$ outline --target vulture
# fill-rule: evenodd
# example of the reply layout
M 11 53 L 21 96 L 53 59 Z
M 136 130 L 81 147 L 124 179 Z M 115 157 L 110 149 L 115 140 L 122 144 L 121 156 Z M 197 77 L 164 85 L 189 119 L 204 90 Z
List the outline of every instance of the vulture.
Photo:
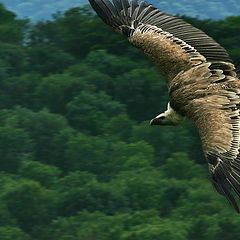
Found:
M 154 7 L 146 2 L 139 2 L 135 0 L 89 0 L 90 4 L 102 20 L 128 39 L 131 44 L 140 49 L 152 60 L 163 75 L 167 84 L 169 95 L 169 100 L 166 111 L 153 118 L 150 123 L 152 125 L 177 125 L 186 117 L 192 120 L 198 131 L 201 139 L 203 151 L 208 164 L 210 176 L 213 185 L 218 193 L 226 197 L 237 212 L 240 212 L 239 207 L 236 201 L 235 197 L 240 195 L 240 155 L 239 151 L 240 145 L 240 71 L 233 63 L 226 50 L 205 33 L 182 20 L 176 17 L 167 14 Z

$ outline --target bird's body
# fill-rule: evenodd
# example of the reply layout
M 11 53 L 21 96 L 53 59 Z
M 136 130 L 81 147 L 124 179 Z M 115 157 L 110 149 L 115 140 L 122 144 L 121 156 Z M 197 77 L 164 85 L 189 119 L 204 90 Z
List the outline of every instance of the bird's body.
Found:
M 103 20 L 117 31 L 126 36 L 131 43 L 143 51 L 156 65 L 164 76 L 166 80 L 169 92 L 169 97 L 168 110 L 155 117 L 151 122 L 152 125 L 175 125 L 181 122 L 182 118 L 185 117 L 192 119 L 199 132 L 202 143 L 205 156 L 209 164 L 209 170 L 213 184 L 218 192 L 226 197 L 239 213 L 239 209 L 231 191 L 233 191 L 240 196 L 240 156 L 239 152 L 240 144 L 240 88 L 239 71 L 236 71 L 235 67 L 225 49 L 222 47 L 211 38 L 201 31 L 180 19 L 166 14 L 144 2 L 138 3 L 137 0 L 113 0 L 113 3 L 108 0 L 89 0 L 91 4 L 98 14 Z

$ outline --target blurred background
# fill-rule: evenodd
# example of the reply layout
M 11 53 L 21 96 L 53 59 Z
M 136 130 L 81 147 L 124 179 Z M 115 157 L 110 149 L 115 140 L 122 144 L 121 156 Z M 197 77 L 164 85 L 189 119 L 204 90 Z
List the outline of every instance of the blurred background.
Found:
M 0 240 L 7 240 L 219 240 L 235 240 L 239 238 L 240 228 L 239 217 L 229 205 L 227 201 L 213 190 L 208 175 L 207 165 L 203 156 L 198 135 L 193 125 L 187 120 L 179 127 L 149 127 L 149 120 L 166 108 L 168 97 L 164 80 L 152 64 L 143 54 L 129 44 L 126 39 L 115 33 L 98 18 L 84 0 L 35 1 L 4 0 L 0 6 L 0 183 Z M 173 14 L 180 14 L 188 22 L 203 30 L 225 47 L 236 62 L 240 58 L 240 7 L 240 0 L 191 1 L 183 0 L 160 1 L 151 0 L 156 6 Z
M 160 8 L 161 10 L 171 14 L 175 14 L 186 15 L 193 17 L 197 17 L 203 19 L 205 18 L 218 19 L 224 18 L 228 16 L 239 15 L 240 9 L 240 4 L 239 0 L 199 0 L 167 0 L 149 0 L 149 2 Z M 16 13 L 21 18 L 25 17 L 29 18 L 34 21 L 45 19 L 49 19 L 54 12 L 60 11 L 64 11 L 70 8 L 82 6 L 88 3 L 88 0 L 60 0 L 56 1 L 52 0 L 1 0 L 0 2 L 4 3 L 7 8 L 12 11 Z

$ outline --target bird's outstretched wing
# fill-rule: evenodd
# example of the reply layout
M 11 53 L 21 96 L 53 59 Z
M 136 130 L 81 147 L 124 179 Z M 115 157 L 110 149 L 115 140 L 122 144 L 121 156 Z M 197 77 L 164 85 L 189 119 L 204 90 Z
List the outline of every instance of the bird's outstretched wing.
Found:
M 155 63 L 168 81 L 175 77 L 181 70 L 185 70 L 206 61 L 219 61 L 232 62 L 228 54 L 223 47 L 222 47 L 210 37 L 200 30 L 178 18 L 168 15 L 145 2 L 138 3 L 138 0 L 111 0 L 89 0 L 91 5 L 104 22 L 113 27 L 115 30 L 128 37 L 129 41 L 144 51 Z
M 240 82 L 230 58 L 225 49 L 200 30 L 194 27 L 180 19 L 166 14 L 145 2 L 138 3 L 137 0 L 95 0 L 88 0 L 98 14 L 108 25 L 112 26 L 115 30 L 128 37 L 129 41 L 142 50 L 152 59 L 166 78 L 168 85 L 170 97 L 170 104 L 177 112 L 192 119 L 199 131 L 203 146 L 204 153 L 209 163 L 209 168 L 213 184 L 218 192 L 226 197 L 239 213 L 239 209 L 231 191 L 235 191 L 240 197 L 240 156 L 239 152 L 240 140 Z
M 199 132 L 205 156 L 209 164 L 209 169 L 212 182 L 217 191 L 228 199 L 235 209 L 239 212 L 239 208 L 233 196 L 232 190 L 240 197 L 240 156 L 239 152 L 240 148 L 240 80 L 236 78 L 236 74 L 232 76 L 225 73 L 223 71 L 211 70 L 211 63 L 204 63 L 187 71 L 178 75 L 172 82 L 170 88 L 170 93 L 171 105 L 180 110 L 186 116 L 193 120 Z M 233 68 L 233 64 L 228 63 L 229 69 Z
M 238 213 L 239 209 L 231 192 L 233 189 L 237 195 L 240 196 L 240 160 L 239 149 L 240 131 L 239 133 L 240 125 L 239 109 L 240 103 L 240 90 L 232 89 L 228 89 L 224 90 L 219 90 L 216 96 L 214 93 L 199 100 L 198 104 L 200 105 L 197 111 L 201 111 L 201 116 L 192 116 L 199 131 L 203 146 L 204 153 L 209 164 L 209 169 L 212 182 L 217 191 L 228 199 Z

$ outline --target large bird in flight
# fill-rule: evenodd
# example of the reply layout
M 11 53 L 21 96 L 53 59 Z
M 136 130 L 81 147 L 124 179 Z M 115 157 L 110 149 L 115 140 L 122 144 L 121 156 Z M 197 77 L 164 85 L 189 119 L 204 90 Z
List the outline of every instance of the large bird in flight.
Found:
M 239 152 L 240 144 L 240 84 L 239 75 L 226 50 L 203 32 L 180 19 L 173 16 L 168 15 L 145 2 L 138 3 L 138 0 L 114 0 L 89 0 L 91 5 L 104 22 L 111 26 L 118 32 L 126 36 L 132 44 L 143 51 L 157 66 L 166 79 L 169 93 L 169 101 L 167 110 L 151 120 L 151 125 L 175 125 L 181 122 L 184 117 L 192 119 L 199 132 L 205 157 L 208 162 L 211 179 L 214 186 L 218 192 L 226 197 L 238 213 L 239 208 L 234 197 L 234 192 L 240 197 L 240 156 Z

